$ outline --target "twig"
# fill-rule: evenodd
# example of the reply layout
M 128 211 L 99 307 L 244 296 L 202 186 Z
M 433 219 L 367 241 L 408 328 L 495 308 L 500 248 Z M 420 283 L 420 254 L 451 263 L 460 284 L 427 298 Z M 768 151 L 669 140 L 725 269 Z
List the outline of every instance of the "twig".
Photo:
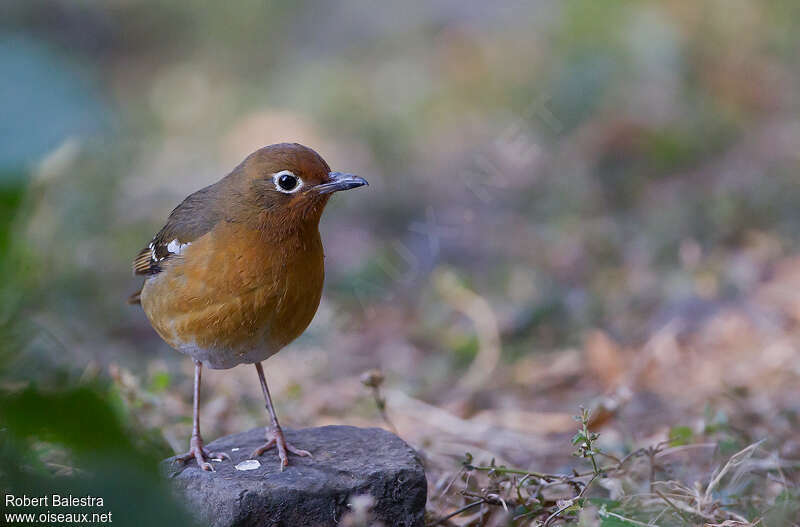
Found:
M 547 527 L 550 523 L 552 521 L 556 518 L 561 514 L 570 508 L 575 504 L 570 501 L 570 503 L 559 509 L 554 512 L 549 516 L 547 518 L 543 524 L 542 523 L 543 527 Z
M 585 494 L 588 489 L 591 485 L 600 475 L 599 471 L 591 478 L 583 488 L 578 495 L 571 499 L 568 504 L 552 513 L 544 522 L 542 527 L 546 527 L 555 519 L 561 514 L 570 508 L 574 505 L 576 501 L 580 500 Z
M 709 503 L 712 499 L 712 495 L 713 491 L 730 469 L 740 464 L 750 457 L 755 449 L 759 447 L 765 440 L 762 440 L 752 444 L 733 455 L 717 474 L 715 476 L 707 486 L 704 496 L 704 502 Z
M 382 396 L 380 388 L 384 380 L 384 376 L 381 370 L 377 369 L 373 369 L 363 373 L 361 377 L 361 383 L 370 388 L 377 408 L 383 420 L 394 434 L 398 434 L 397 429 L 392 421 L 389 417 L 386 407 L 386 399 Z
M 606 510 L 602 508 L 599 514 L 602 516 L 610 516 L 620 520 L 621 521 L 640 526 L 645 527 L 660 527 L 656 524 L 646 523 L 640 522 Z
M 459 380 L 458 386 L 463 389 L 474 390 L 480 388 L 490 379 L 500 360 L 501 354 L 501 345 L 499 325 L 496 317 L 488 301 L 462 284 L 455 273 L 449 269 L 435 274 L 433 281 L 436 290 L 453 309 L 460 312 L 473 322 L 477 339 L 479 344 L 478 352 L 468 370 Z
M 433 527 L 442 524 L 448 520 L 473 508 L 486 502 L 488 500 L 481 498 L 476 501 L 466 505 L 455 511 L 437 520 L 433 523 L 428 526 Z
M 501 474 L 513 474 L 530 477 L 534 477 L 548 481 L 564 480 L 569 478 L 571 476 L 552 474 L 547 474 L 533 471 L 529 471 L 517 469 L 512 469 L 502 466 L 497 467 L 489 466 L 470 466 L 473 470 L 485 472 L 495 472 Z M 581 476 L 572 476 L 576 478 Z
M 691 524 L 688 518 L 684 517 L 684 512 L 677 507 L 670 499 L 657 489 L 654 489 L 653 492 L 663 499 L 671 508 L 675 510 L 686 524 Z

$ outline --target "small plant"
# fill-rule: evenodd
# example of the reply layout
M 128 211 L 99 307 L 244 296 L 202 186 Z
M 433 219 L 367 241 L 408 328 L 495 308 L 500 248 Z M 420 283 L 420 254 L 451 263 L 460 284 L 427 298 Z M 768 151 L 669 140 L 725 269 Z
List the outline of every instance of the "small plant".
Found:
M 594 443 L 599 436 L 589 430 L 590 412 L 581 407 L 581 413 L 574 418 L 581 425 L 571 442 L 577 447 L 576 456 L 591 460 L 592 472 L 574 472 L 570 474 L 554 474 L 511 468 L 496 464 L 494 458 L 485 466 L 475 465 L 473 455 L 467 452 L 462 462 L 462 473 L 469 485 L 471 473 L 485 473 L 488 479 L 487 484 L 476 491 L 464 488 L 460 493 L 470 501 L 457 510 L 430 522 L 428 526 L 447 525 L 450 519 L 478 508 L 501 507 L 513 526 L 526 524 L 531 521 L 536 521 L 532 525 L 548 526 L 566 518 L 575 518 L 586 502 L 585 497 L 592 483 L 607 470 L 617 469 L 623 462 L 604 468 L 599 467 L 596 457 L 603 454 Z M 569 492 L 570 496 L 559 498 L 552 496 Z
M 372 396 L 378 410 L 382 418 L 385 423 L 393 433 L 397 434 L 397 430 L 394 424 L 389 417 L 386 406 L 386 400 L 381 391 L 381 386 L 385 379 L 383 372 L 378 369 L 373 369 L 367 371 L 362 374 L 360 379 L 362 384 L 371 390 Z
M 800 514 L 800 494 L 786 475 L 799 465 L 765 450 L 763 441 L 756 442 L 731 455 L 721 452 L 727 437 L 723 434 L 710 443 L 709 437 L 695 438 L 690 428 L 678 425 L 670 430 L 669 439 L 616 456 L 599 448 L 597 442 L 599 435 L 590 429 L 591 413 L 583 408 L 575 418 L 580 427 L 570 442 L 576 449 L 574 455 L 589 462 L 592 469 L 584 471 L 574 469 L 568 473 L 547 473 L 508 467 L 493 460 L 481 465 L 470 452 L 465 455 L 459 472 L 448 487 L 460 479 L 464 486 L 458 493 L 463 501 L 448 512 L 429 518 L 428 526 L 472 526 L 495 525 L 550 527 L 557 525 L 575 525 L 599 527 L 647 526 L 680 527 L 699 525 L 735 527 L 770 527 L 796 524 L 786 522 Z M 681 452 L 705 449 L 720 462 L 711 473 L 691 472 L 701 479 L 681 480 L 674 475 L 686 471 Z
M 600 475 L 600 470 L 597 463 L 596 456 L 602 453 L 595 449 L 594 442 L 599 438 L 599 434 L 590 431 L 588 427 L 590 420 L 590 411 L 581 406 L 581 414 L 573 418 L 580 423 L 581 427 L 579 431 L 572 437 L 572 445 L 577 446 L 577 450 L 572 454 L 579 458 L 590 459 L 595 475 Z

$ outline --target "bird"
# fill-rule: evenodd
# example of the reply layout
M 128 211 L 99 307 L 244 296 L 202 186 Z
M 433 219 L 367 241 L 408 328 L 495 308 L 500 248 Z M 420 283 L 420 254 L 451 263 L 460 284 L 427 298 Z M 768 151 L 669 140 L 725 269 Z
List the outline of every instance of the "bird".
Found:
M 203 365 L 213 369 L 229 369 L 241 364 L 255 365 L 270 420 L 264 443 L 250 455 L 254 459 L 275 447 L 282 471 L 289 463 L 289 453 L 310 458 L 311 453 L 287 442 L 271 399 L 262 363 L 306 331 L 319 306 L 324 282 L 324 251 L 319 229 L 321 214 L 333 193 L 369 185 L 363 177 L 333 171 L 315 150 L 297 143 L 281 143 L 262 147 L 249 155 L 224 178 L 187 196 L 170 214 L 164 225 L 133 260 L 133 274 L 145 277 L 141 288 L 128 301 L 140 305 L 153 328 L 170 347 L 194 359 L 193 423 L 188 452 L 175 458 L 184 464 L 194 459 L 203 470 L 213 471 L 210 459 L 231 460 L 227 454 L 212 452 L 205 447 L 199 423 L 200 388 Z

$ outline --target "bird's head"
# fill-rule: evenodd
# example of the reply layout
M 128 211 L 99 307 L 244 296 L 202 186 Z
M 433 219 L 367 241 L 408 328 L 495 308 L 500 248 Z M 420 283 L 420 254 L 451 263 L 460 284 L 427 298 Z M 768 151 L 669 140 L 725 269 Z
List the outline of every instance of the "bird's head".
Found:
M 247 157 L 232 175 L 236 176 L 237 190 L 235 194 L 238 206 L 261 223 L 280 223 L 289 228 L 296 227 L 302 224 L 316 224 L 328 200 L 333 193 L 368 185 L 366 180 L 355 175 L 331 171 L 329 166 L 316 151 L 296 143 L 282 143 L 263 147 Z

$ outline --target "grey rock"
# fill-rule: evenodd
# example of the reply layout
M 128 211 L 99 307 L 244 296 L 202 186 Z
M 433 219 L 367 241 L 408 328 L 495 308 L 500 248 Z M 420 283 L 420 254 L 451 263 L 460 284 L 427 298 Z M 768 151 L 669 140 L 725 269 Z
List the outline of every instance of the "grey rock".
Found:
M 248 459 L 251 453 L 264 442 L 264 427 L 221 438 L 206 445 L 209 450 L 230 454 L 232 461 L 212 462 L 216 472 L 202 471 L 193 460 L 185 465 L 175 464 L 172 457 L 162 463 L 163 471 L 171 480 L 179 499 L 206 525 L 217 527 L 247 526 L 282 527 L 317 527 L 336 526 L 349 511 L 348 504 L 354 496 L 370 495 L 373 500 L 373 516 L 387 527 L 423 527 L 427 488 L 423 466 L 415 451 L 398 437 L 382 429 L 372 428 L 366 429 L 347 426 L 327 426 L 318 428 L 295 430 L 284 429 L 287 440 L 297 447 L 312 452 L 313 458 L 290 455 L 289 466 L 281 473 L 277 454 L 273 448 L 259 457 L 260 467 L 249 471 L 235 470 L 235 465 Z

